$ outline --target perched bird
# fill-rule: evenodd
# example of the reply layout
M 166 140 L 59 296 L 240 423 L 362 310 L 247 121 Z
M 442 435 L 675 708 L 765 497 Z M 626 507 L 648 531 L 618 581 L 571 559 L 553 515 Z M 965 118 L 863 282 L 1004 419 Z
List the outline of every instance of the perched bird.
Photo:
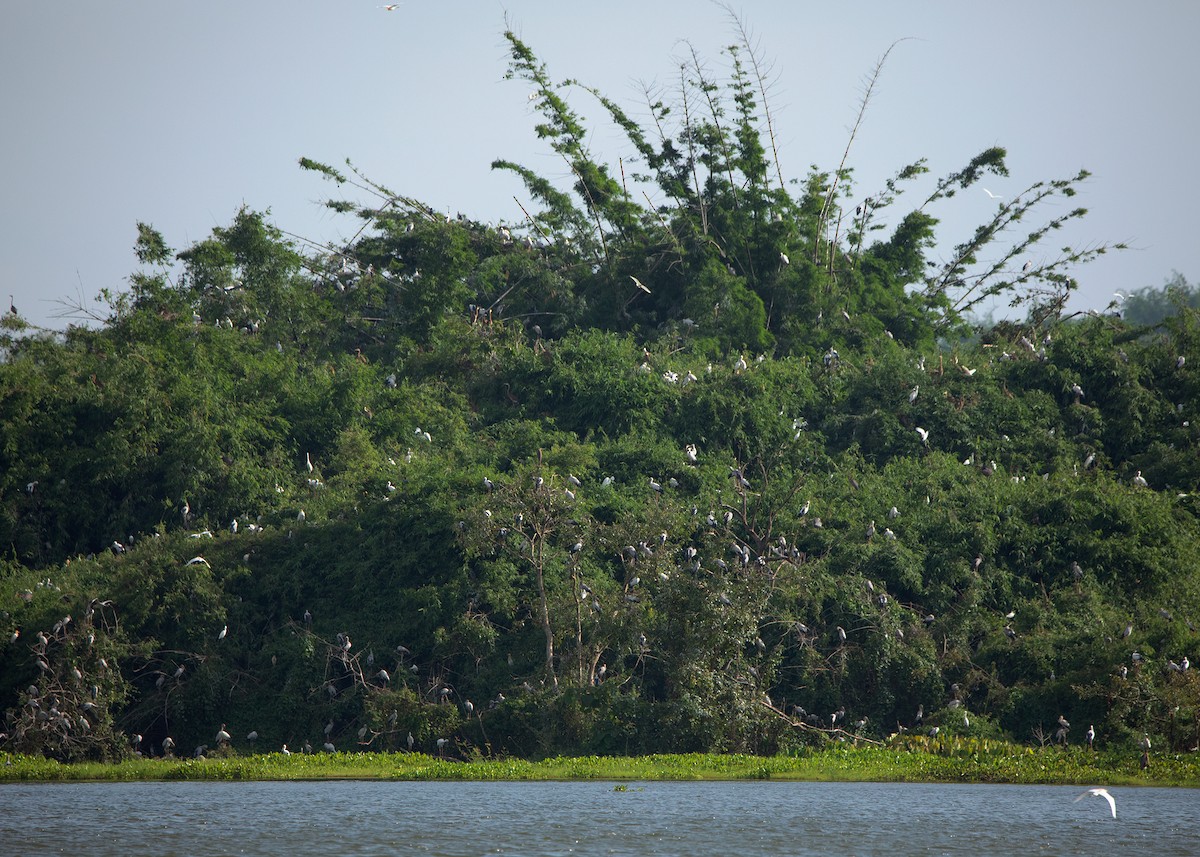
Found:
M 1088 796 L 1095 796 L 1104 798 L 1108 802 L 1113 819 L 1116 819 L 1116 807 L 1115 800 L 1111 794 L 1104 788 L 1097 787 L 1089 789 L 1075 798 L 1073 802 L 1077 802 Z
M 217 640 L 220 641 L 225 639 L 227 635 L 228 628 L 226 624 L 221 630 L 217 636 Z
M 1095 737 L 1095 732 L 1094 725 L 1089 725 L 1089 727 L 1085 734 L 1085 738 L 1088 748 L 1092 749 Z
M 1147 480 L 1142 475 L 1142 473 L 1139 469 L 1132 481 L 1135 486 L 1143 488 L 1148 487 Z

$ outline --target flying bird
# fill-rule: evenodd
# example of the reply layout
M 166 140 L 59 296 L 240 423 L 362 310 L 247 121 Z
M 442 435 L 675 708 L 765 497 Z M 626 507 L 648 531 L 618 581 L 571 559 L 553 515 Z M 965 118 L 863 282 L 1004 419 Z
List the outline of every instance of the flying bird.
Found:
M 989 198 L 994 199 L 1002 199 L 1005 198 L 1001 195 L 996 195 L 986 188 L 982 188 L 985 193 Z
M 1111 794 L 1104 788 L 1097 787 L 1089 789 L 1075 798 L 1073 802 L 1077 802 L 1088 796 L 1095 796 L 1104 798 L 1108 803 L 1111 811 L 1112 817 L 1116 819 L 1116 807 L 1115 800 Z
M 649 295 L 652 291 L 638 278 L 636 276 L 630 275 L 630 279 L 634 282 L 635 286 Z
M 927 445 L 928 441 L 929 431 L 921 427 L 916 427 L 915 431 L 920 437 L 923 443 L 923 444 Z

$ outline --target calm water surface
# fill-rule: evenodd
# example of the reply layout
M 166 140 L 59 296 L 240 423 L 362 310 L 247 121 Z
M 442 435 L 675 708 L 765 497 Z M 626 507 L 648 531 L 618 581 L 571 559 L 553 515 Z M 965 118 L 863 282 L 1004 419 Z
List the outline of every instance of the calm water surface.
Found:
M 0 784 L 0 854 L 77 854 L 95 857 L 142 855 L 484 855 L 875 855 L 1010 854 L 1195 856 L 1200 853 L 1200 792 L 1185 789 L 1113 788 L 1119 817 L 1112 819 L 1106 802 L 1093 796 L 1074 804 L 1079 787 L 753 782 L 643 783 L 615 792 L 613 783 L 430 783 L 341 781 L 301 783 Z

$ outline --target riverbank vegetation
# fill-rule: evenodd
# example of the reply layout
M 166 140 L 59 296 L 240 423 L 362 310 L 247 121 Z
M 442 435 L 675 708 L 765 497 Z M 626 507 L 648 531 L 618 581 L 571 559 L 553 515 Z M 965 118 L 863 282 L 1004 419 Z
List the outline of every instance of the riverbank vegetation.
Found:
M 570 176 L 564 188 L 504 159 L 525 190 L 520 221 L 492 224 L 438 211 L 343 167 L 301 162 L 337 189 L 329 204 L 357 230 L 346 244 L 317 247 L 248 210 L 179 253 L 149 224 L 137 227 L 138 269 L 95 324 L 52 333 L 30 329 L 12 312 L 0 321 L 0 707 L 5 713 L 0 749 L 67 762 L 310 746 L 353 768 L 352 752 L 412 751 L 464 760 L 723 752 L 762 755 L 762 765 L 801 764 L 812 748 L 906 736 L 938 741 L 1029 743 L 1014 759 L 1110 759 L 1117 773 L 1147 745 L 1171 759 L 1200 745 L 1200 633 L 1200 315 L 1185 298 L 1145 325 L 1108 312 L 1069 314 L 1078 267 L 1115 246 L 1052 247 L 1058 228 L 1084 215 L 1073 199 L 1086 174 L 1024 183 L 963 234 L 939 232 L 938 205 L 1008 174 L 1003 148 L 990 148 L 933 180 L 924 161 L 902 167 L 882 187 L 858 188 L 847 165 L 788 181 L 779 163 L 757 58 L 745 43 L 728 51 L 729 78 L 715 81 L 702 61 L 686 62 L 674 96 L 650 100 L 646 125 L 586 86 L 553 82 L 528 47 L 509 32 L 511 71 L 542 118 L 537 128 Z M 568 94 L 592 99 L 629 141 L 629 157 L 601 163 Z M 1019 306 L 1025 319 L 976 330 L 967 314 L 994 298 Z M 333 765 L 299 753 L 194 765 Z M 917 768 L 957 758 L 937 753 L 882 756 Z M 1084 745 L 1100 755 L 1056 757 L 1044 748 Z M 410 756 L 364 756 L 364 764 L 402 766 Z M 426 760 L 430 770 L 471 770 Z
M 636 757 L 557 757 L 536 761 L 513 759 L 451 760 L 419 753 L 366 753 L 230 755 L 199 759 L 138 758 L 112 764 L 82 762 L 65 764 L 41 757 L 0 755 L 0 781 L 322 780 L 337 779 L 472 781 L 575 781 L 775 780 L 903 782 L 1144 785 L 1200 787 L 1200 761 L 1193 754 L 1156 756 L 1149 768 L 1143 768 L 1136 754 L 1052 748 L 1038 749 L 983 739 L 945 741 L 909 741 L 894 747 L 845 746 L 773 756 L 734 754 L 658 754 Z

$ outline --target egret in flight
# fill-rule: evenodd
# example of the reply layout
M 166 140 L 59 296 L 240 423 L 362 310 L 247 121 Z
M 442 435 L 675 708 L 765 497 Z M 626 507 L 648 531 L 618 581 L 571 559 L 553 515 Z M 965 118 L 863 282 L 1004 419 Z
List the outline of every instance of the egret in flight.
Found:
M 1116 819 L 1116 809 L 1115 798 L 1104 788 L 1099 787 L 1089 789 L 1075 798 L 1073 802 L 1077 802 L 1088 796 L 1095 796 L 1104 798 L 1108 803 L 1111 811 L 1112 817 Z

